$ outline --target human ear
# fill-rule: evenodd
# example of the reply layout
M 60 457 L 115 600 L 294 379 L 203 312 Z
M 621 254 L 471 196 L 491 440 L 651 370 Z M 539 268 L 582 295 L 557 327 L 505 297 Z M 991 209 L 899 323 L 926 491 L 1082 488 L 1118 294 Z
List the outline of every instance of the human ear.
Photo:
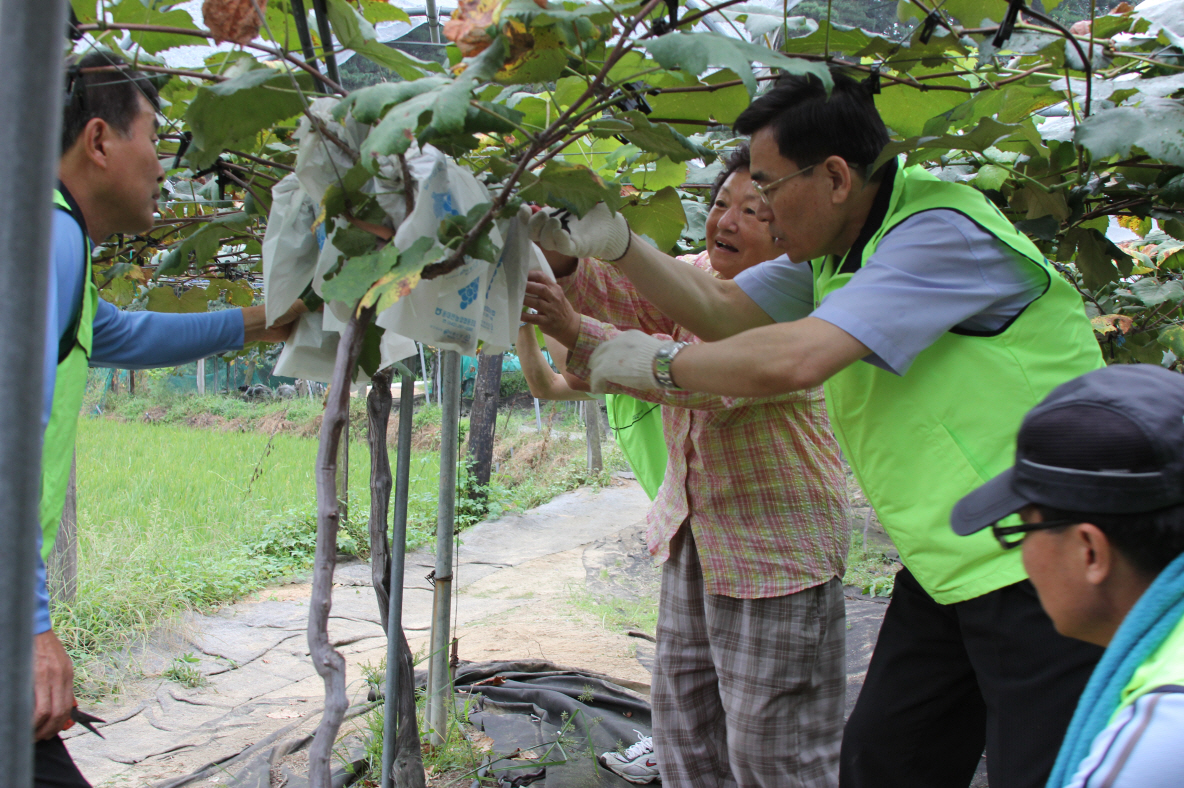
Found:
M 109 152 L 107 149 L 112 131 L 111 127 L 101 118 L 93 118 L 87 122 L 80 136 L 88 159 L 101 168 L 107 169 Z
M 1114 551 L 1104 533 L 1094 525 L 1087 522 L 1074 526 L 1076 548 L 1081 552 L 1083 576 L 1086 581 L 1095 586 L 1100 585 L 1112 575 L 1114 560 Z
M 847 162 L 839 156 L 830 156 L 819 165 L 829 182 L 831 193 L 831 200 L 833 204 L 842 204 L 848 199 L 853 187 L 853 174 Z

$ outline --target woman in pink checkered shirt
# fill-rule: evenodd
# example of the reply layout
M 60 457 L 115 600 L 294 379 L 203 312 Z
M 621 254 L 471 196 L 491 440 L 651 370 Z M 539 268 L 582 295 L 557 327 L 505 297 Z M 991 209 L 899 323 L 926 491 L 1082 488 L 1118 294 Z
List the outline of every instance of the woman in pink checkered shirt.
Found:
M 665 479 L 648 517 L 647 546 L 663 567 L 653 686 L 654 733 L 623 753 L 605 753 L 601 761 L 632 783 L 661 779 L 668 787 L 836 786 L 845 697 L 845 617 L 841 582 L 849 541 L 849 515 L 844 474 L 819 389 L 760 399 L 731 398 L 680 391 L 639 391 L 617 386 L 609 390 L 663 404 L 664 432 L 670 452 Z M 599 344 L 630 328 L 688 343 L 700 340 L 662 315 L 611 263 L 549 256 L 559 283 L 553 285 L 532 274 L 525 305 L 538 313 L 522 316 L 570 349 L 566 376 L 576 386 L 586 386 L 589 358 Z M 707 252 L 683 260 L 725 278 L 778 255 L 765 223 L 756 219 L 758 196 L 748 175 L 748 150 L 743 147 L 732 156 L 713 188 L 707 227 Z

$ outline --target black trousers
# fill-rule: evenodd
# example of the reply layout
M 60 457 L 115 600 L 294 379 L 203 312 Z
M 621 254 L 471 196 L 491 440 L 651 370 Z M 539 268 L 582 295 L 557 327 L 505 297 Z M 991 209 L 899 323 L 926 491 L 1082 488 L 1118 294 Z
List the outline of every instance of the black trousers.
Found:
M 60 737 L 56 736 L 50 739 L 36 742 L 34 757 L 34 788 L 91 788 L 90 784 L 77 768 Z
M 991 788 L 1044 788 L 1079 697 L 1104 649 L 1059 635 L 1040 606 L 1035 590 L 1027 580 L 961 603 L 939 605 L 923 589 L 907 569 L 900 570 L 859 698 L 845 729 L 840 762 L 840 788 L 965 788 L 970 782 L 985 747 Z

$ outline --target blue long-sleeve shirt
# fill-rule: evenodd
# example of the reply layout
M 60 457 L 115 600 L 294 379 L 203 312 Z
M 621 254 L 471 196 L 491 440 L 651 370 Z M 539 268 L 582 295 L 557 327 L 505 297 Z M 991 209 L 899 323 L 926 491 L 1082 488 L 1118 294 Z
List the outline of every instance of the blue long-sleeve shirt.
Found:
M 124 312 L 100 299 L 94 322 L 94 335 L 90 365 L 134 369 L 179 365 L 215 354 L 242 348 L 244 341 L 244 326 L 240 309 L 197 314 L 166 314 L 150 312 Z M 64 210 L 54 210 L 46 326 L 46 346 L 43 359 L 44 386 L 42 416 L 42 433 L 48 425 L 52 408 L 60 338 L 68 331 L 83 285 L 84 236 L 80 225 Z M 36 578 L 35 634 L 50 630 L 49 601 L 44 564 L 40 557 L 41 531 L 39 523 L 34 523 L 38 547 Z

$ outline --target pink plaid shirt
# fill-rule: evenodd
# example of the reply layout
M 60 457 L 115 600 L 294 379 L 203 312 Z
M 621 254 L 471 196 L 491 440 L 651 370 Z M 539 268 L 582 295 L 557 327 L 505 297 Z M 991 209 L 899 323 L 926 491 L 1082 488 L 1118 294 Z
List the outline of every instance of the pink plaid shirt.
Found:
M 669 555 L 669 543 L 688 516 L 699 553 L 707 593 L 737 598 L 766 598 L 794 593 L 843 575 L 849 542 L 849 516 L 845 476 L 830 429 L 821 388 L 768 398 L 734 398 L 680 391 L 638 391 L 615 385 L 611 390 L 661 404 L 669 457 L 665 478 L 648 516 L 647 542 L 650 552 L 663 562 Z M 583 315 L 579 339 L 569 355 L 567 371 L 587 381 L 590 356 L 600 343 L 630 328 L 688 343 L 701 340 L 660 313 L 613 265 L 582 259 L 575 274 L 559 280 L 576 310 Z M 707 252 L 683 260 L 712 273 Z

